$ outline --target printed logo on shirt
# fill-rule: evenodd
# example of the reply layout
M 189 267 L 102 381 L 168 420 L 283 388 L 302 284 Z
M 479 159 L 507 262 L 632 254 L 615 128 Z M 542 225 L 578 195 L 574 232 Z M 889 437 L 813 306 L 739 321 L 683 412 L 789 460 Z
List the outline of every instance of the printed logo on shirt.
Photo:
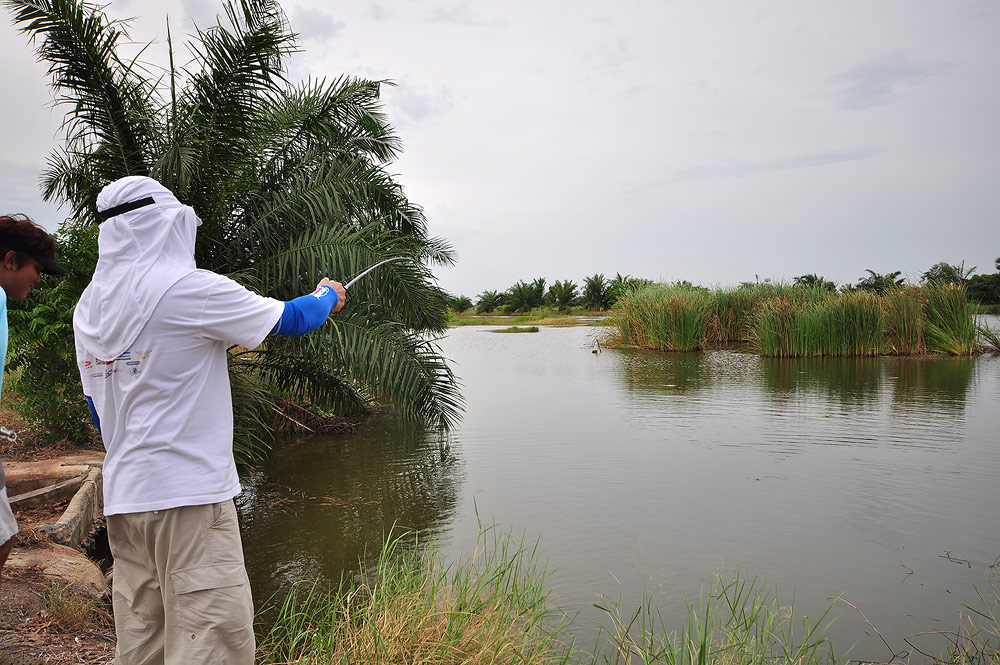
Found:
M 330 291 L 330 287 L 324 285 L 317 288 L 311 295 L 319 299 L 325 297 Z
M 122 354 L 118 360 L 125 360 L 126 369 L 116 371 L 126 371 L 131 377 L 136 378 L 142 373 L 142 366 L 145 360 L 149 358 L 152 352 L 151 350 L 145 351 L 138 351 L 130 350 Z
M 138 377 L 141 373 L 141 366 L 144 360 L 148 359 L 152 355 L 152 351 L 137 352 L 129 349 L 113 360 L 105 361 L 95 358 L 93 361 L 87 360 L 83 362 L 83 367 L 84 371 L 90 371 L 89 378 L 94 379 L 110 378 L 121 372 L 126 372 L 133 377 Z M 127 367 L 122 369 L 111 366 L 122 360 Z M 93 372 L 95 363 L 103 371 Z

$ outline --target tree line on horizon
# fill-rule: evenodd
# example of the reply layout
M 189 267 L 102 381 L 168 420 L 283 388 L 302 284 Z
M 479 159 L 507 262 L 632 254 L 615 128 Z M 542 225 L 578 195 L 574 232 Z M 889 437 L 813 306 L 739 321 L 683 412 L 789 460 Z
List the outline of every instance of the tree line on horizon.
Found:
M 601 273 L 584 278 L 582 287 L 572 280 L 556 280 L 547 286 L 546 278 L 540 277 L 530 281 L 519 280 L 504 291 L 485 290 L 474 299 L 463 295 L 449 297 L 449 307 L 453 312 L 462 313 L 472 309 L 478 314 L 524 312 L 541 307 L 551 307 L 560 311 L 581 308 L 592 311 L 609 310 L 621 296 L 637 288 L 654 284 L 653 280 L 619 274 L 609 280 Z M 1000 256 L 995 261 L 996 273 L 974 274 L 976 267 L 966 269 L 964 261 L 957 264 L 938 262 L 920 274 L 920 283 L 954 283 L 965 287 L 970 300 L 983 305 L 1000 305 Z M 879 273 L 867 268 L 866 274 L 853 283 L 839 285 L 815 273 L 794 277 L 792 285 L 835 292 L 868 291 L 879 294 L 907 285 L 901 271 Z M 771 281 L 771 279 L 740 282 L 737 288 L 748 288 Z M 674 285 L 702 289 L 687 281 L 676 281 Z

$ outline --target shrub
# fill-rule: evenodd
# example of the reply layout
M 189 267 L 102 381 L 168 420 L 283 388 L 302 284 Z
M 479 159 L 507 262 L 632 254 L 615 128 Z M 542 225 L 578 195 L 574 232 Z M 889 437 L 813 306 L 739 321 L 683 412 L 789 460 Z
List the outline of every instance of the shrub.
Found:
M 43 443 L 51 443 L 64 438 L 77 443 L 87 442 L 94 434 L 90 414 L 83 392 L 76 357 L 72 321 L 73 311 L 80 296 L 90 280 L 97 262 L 97 228 L 65 229 L 55 238 L 59 260 L 70 272 L 61 278 L 47 276 L 23 303 L 10 303 L 10 355 L 7 368 L 17 379 L 4 387 L 18 395 L 11 405 L 21 416 L 31 421 L 44 424 L 47 435 Z

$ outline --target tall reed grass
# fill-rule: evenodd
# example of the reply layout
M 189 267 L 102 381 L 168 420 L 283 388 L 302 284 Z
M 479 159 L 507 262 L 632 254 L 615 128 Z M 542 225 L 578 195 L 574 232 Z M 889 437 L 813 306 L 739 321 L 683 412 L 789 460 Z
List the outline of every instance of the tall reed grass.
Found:
M 802 305 L 822 301 L 830 292 L 818 288 L 797 286 L 780 283 L 765 282 L 733 289 L 717 289 L 711 292 L 712 326 L 714 333 L 710 341 L 719 342 L 742 342 L 751 340 L 754 317 L 764 303 L 778 299 Z
M 992 329 L 989 325 L 983 324 L 979 329 L 980 338 L 985 349 L 994 354 L 1000 354 L 1000 331 Z
M 707 291 L 683 286 L 657 284 L 630 292 L 620 298 L 609 314 L 612 330 L 607 343 L 617 346 L 670 351 L 692 351 L 702 349 L 706 343 L 711 310 Z
M 923 313 L 925 334 L 928 350 L 955 355 L 970 355 L 976 348 L 977 327 L 973 310 L 967 296 L 965 287 L 949 283 L 936 283 L 932 282 L 923 287 L 922 294 L 924 301 Z
M 919 289 L 911 287 L 903 287 L 889 290 L 883 296 L 884 309 L 886 324 L 886 336 L 885 347 L 886 353 L 894 355 L 914 355 L 926 352 L 923 329 L 923 308 Z
M 932 284 L 919 288 L 905 287 L 878 294 L 866 290 L 836 293 L 816 288 L 767 283 L 732 289 L 711 290 L 659 284 L 635 291 L 619 301 L 608 316 L 611 332 L 605 341 L 608 345 L 669 351 L 702 349 L 708 343 L 749 342 L 763 355 L 779 357 L 908 355 L 932 352 L 966 356 L 976 350 L 977 328 L 973 310 L 962 287 Z
M 845 293 L 835 296 L 830 296 L 822 305 L 823 316 L 822 341 L 823 355 L 832 356 L 872 356 L 881 354 L 885 331 L 885 325 L 882 299 L 874 293 L 863 291 Z

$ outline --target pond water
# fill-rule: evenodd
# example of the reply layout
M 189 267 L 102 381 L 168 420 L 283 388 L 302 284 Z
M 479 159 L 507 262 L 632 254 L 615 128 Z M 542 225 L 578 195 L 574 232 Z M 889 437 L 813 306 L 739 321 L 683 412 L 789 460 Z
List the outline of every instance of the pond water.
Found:
M 285 448 L 247 482 L 240 500 L 247 564 L 258 602 L 300 579 L 333 581 L 356 570 L 359 555 L 375 552 L 394 523 L 438 537 L 449 560 L 473 551 L 478 517 L 539 542 L 539 556 L 549 564 L 552 596 L 575 620 L 582 647 L 592 647 L 602 615 L 592 606 L 601 595 L 633 605 L 651 588 L 666 619 L 680 628 L 687 597 L 695 600 L 717 571 L 755 574 L 777 589 L 779 600 L 816 619 L 838 595 L 860 608 L 898 652 L 907 649 L 901 638 L 918 632 L 956 629 L 962 603 L 976 605 L 975 588 L 988 591 L 1000 552 L 1000 359 L 992 357 L 777 360 L 731 350 L 676 354 L 615 350 L 590 353 L 597 327 L 583 326 L 520 334 L 496 334 L 483 327 L 454 328 L 439 344 L 463 383 L 467 411 L 462 424 L 445 440 L 386 416 L 371 419 L 354 434 L 312 438 Z M 889 651 L 854 609 L 837 601 L 832 612 L 841 617 L 829 632 L 839 653 L 852 645 L 851 658 L 888 660 Z

